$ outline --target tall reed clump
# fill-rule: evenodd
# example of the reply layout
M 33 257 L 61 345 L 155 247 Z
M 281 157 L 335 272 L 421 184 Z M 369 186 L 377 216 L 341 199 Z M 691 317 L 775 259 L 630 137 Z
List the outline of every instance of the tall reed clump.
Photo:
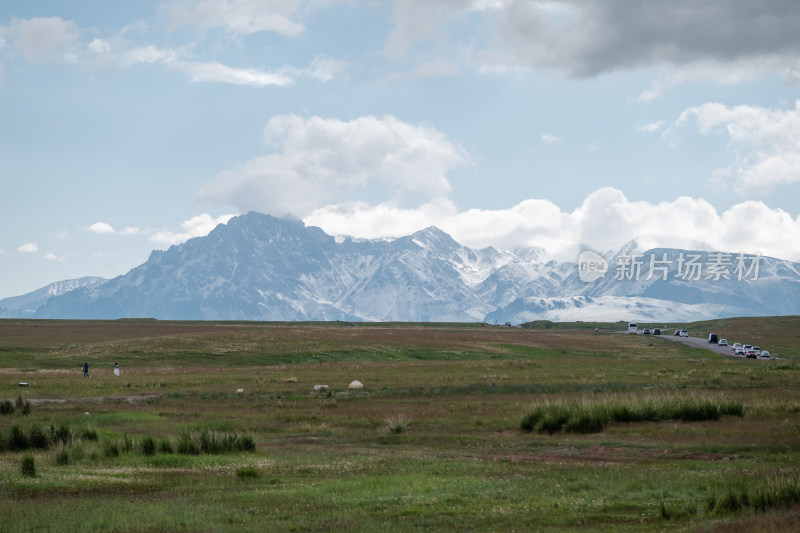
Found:
M 595 433 L 602 431 L 608 423 L 656 422 L 667 420 L 694 421 L 710 421 L 717 420 L 724 416 L 744 416 L 744 409 L 741 402 L 714 401 L 709 399 L 665 398 L 657 399 L 647 398 L 631 400 L 545 402 L 533 405 L 525 414 L 520 422 L 520 428 L 525 431 L 551 434 L 556 432 Z
M 252 436 L 246 434 L 242 436 L 235 432 L 221 433 L 206 429 L 200 432 L 183 432 L 180 436 L 177 443 L 176 449 L 178 453 L 187 455 L 212 454 L 216 454 L 237 451 L 251 451 L 255 450 L 255 442 Z
M 787 508 L 800 503 L 800 476 L 780 476 L 767 479 L 735 490 L 731 487 L 720 495 L 709 488 L 705 504 L 706 511 L 711 514 L 720 515 L 734 513 L 746 509 L 751 509 L 757 512 L 765 512 L 778 508 Z
M 21 467 L 21 472 L 23 476 L 28 477 L 36 477 L 35 464 L 34 457 L 29 455 L 22 458 Z
M 394 434 L 398 434 L 402 433 L 406 431 L 410 425 L 410 421 L 406 415 L 402 414 L 396 414 L 398 415 L 389 416 L 384 419 L 384 426 L 389 432 Z

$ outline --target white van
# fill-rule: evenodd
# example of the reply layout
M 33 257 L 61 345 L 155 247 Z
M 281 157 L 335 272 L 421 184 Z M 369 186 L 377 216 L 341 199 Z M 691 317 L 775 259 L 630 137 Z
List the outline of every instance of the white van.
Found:
M 636 334 L 638 330 L 638 324 L 636 323 L 631 322 L 630 324 L 629 322 L 627 333 L 630 334 Z

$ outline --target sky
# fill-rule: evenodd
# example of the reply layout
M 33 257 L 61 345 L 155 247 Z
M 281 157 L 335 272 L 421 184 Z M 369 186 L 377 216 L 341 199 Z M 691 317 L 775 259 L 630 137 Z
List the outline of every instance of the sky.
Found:
M 664 3 L 615 0 L 141 0 L 122 3 L 97 0 L 3 0 L 0 13 L 0 298 L 24 294 L 53 282 L 85 276 L 116 277 L 146 261 L 150 253 L 208 233 L 217 224 L 251 211 L 303 220 L 333 235 L 392 239 L 434 224 L 468 247 L 540 247 L 546 257 L 574 259 L 583 248 L 606 252 L 635 238 L 643 249 L 660 246 L 767 255 L 800 262 L 800 3 L 795 0 L 673 0 Z

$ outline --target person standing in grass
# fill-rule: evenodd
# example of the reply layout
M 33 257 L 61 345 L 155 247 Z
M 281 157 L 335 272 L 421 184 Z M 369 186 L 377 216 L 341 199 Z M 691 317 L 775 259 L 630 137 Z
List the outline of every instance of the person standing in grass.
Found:
M 90 377 L 89 373 L 89 369 L 88 362 L 85 362 L 83 366 L 83 374 L 84 378 L 86 378 Z
M 114 365 L 114 375 L 116 376 L 120 376 L 119 363 L 117 360 Z

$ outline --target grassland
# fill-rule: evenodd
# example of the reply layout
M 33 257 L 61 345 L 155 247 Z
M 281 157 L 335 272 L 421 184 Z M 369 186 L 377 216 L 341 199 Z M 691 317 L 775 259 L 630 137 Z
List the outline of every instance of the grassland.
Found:
M 800 521 L 800 317 L 774 319 L 737 319 L 682 325 L 699 334 L 714 330 L 731 339 L 754 339 L 783 357 L 769 362 L 728 358 L 663 339 L 619 334 L 620 324 L 535 324 L 529 329 L 463 324 L 378 324 L 120 321 L 0 321 L 0 399 L 15 406 L 0 418 L 0 531 L 798 531 Z M 566 412 L 579 422 L 544 427 L 541 417 Z M 601 425 L 580 425 L 582 413 L 603 413 Z M 82 378 L 82 363 L 89 363 L 91 378 Z M 363 382 L 364 389 L 347 389 L 354 379 Z M 121 377 L 112 374 L 114 360 L 120 362 Z M 714 416 L 694 415 L 692 405 Z

